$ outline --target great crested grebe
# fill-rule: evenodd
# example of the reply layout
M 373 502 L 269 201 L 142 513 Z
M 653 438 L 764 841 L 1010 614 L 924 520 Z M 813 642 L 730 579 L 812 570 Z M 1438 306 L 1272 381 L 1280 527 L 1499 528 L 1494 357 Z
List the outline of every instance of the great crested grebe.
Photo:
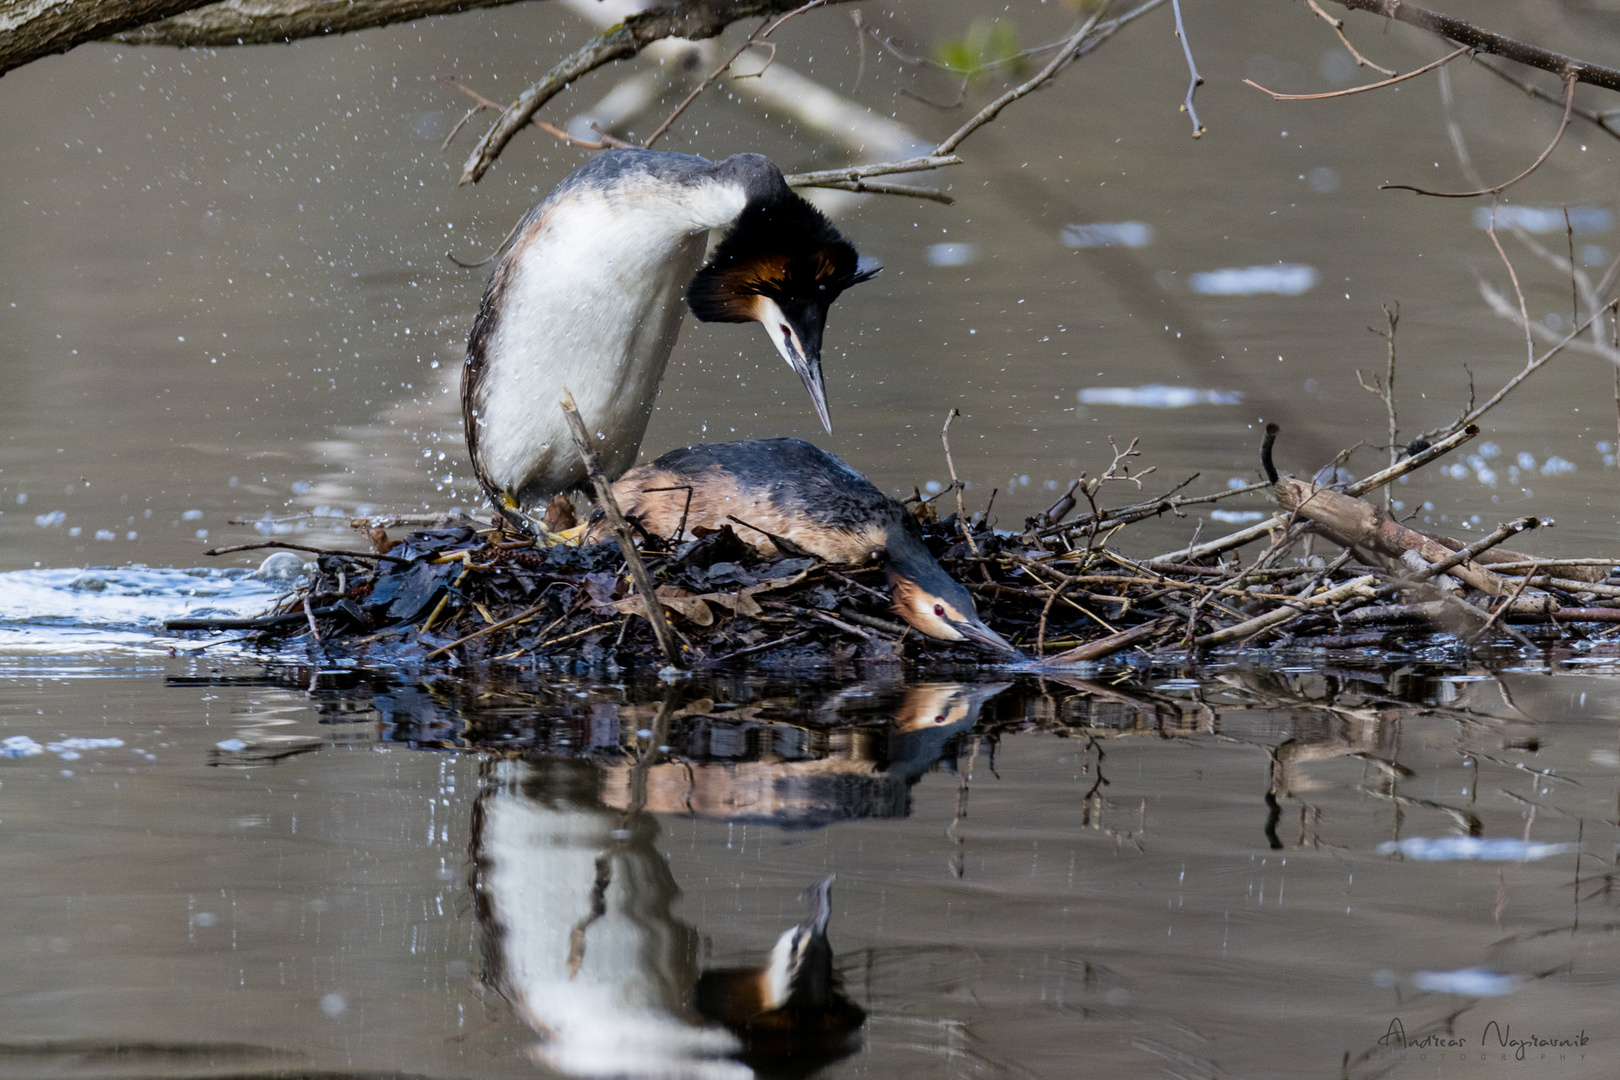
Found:
M 785 438 L 696 445 L 672 451 L 625 474 L 612 488 L 622 511 L 649 533 L 674 538 L 681 529 L 736 527 L 738 536 L 768 556 L 780 551 L 775 538 L 832 563 L 860 563 L 885 558 L 896 613 L 925 635 L 948 641 L 966 641 L 1015 654 L 1018 650 L 980 620 L 970 593 L 946 573 L 926 547 L 916 520 L 899 502 L 885 495 L 860 474 L 837 457 L 802 440 Z M 596 522 L 588 534 L 593 540 L 607 537 L 606 525 Z
M 789 189 L 776 166 L 759 154 L 739 154 L 718 162 L 682 154 L 631 149 L 607 151 L 574 172 L 520 222 L 512 243 L 490 276 L 470 337 L 461 385 L 465 432 L 476 478 L 500 512 L 538 505 L 585 482 L 586 474 L 558 404 L 565 386 L 571 390 L 606 475 L 616 477 L 634 463 L 687 304 L 702 321 L 760 322 L 803 383 L 824 426 L 831 431 L 821 366 L 821 344 L 828 307 L 844 289 L 872 277 L 878 269 L 861 270 L 856 251 L 818 211 Z M 711 260 L 701 267 L 710 229 L 730 227 Z

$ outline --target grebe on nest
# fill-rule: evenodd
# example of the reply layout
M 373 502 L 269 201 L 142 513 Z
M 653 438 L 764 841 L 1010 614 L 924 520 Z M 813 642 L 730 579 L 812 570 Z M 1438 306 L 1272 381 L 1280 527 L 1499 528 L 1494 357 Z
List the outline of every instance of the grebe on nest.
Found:
M 739 154 L 717 163 L 691 155 L 630 149 L 605 152 L 570 175 L 520 222 L 512 243 L 490 276 L 470 337 L 461 386 L 465 432 L 476 478 L 503 516 L 583 485 L 587 478 L 558 404 L 565 386 L 572 391 L 606 476 L 613 478 L 634 464 L 686 305 L 702 321 L 760 322 L 807 389 L 822 424 L 831 432 L 821 366 L 821 344 L 828 307 L 843 290 L 876 274 L 877 268 L 862 270 L 855 250 L 820 213 L 788 188 L 776 166 L 759 154 Z M 700 269 L 710 229 L 730 227 L 712 259 Z
M 674 451 L 626 473 L 612 488 L 622 511 L 649 533 L 665 537 L 698 527 L 714 530 L 736 523 L 738 536 L 768 556 L 783 552 L 775 539 L 833 563 L 861 563 L 885 557 L 895 612 L 925 635 L 948 641 L 966 641 L 1015 654 L 1017 649 L 981 621 L 969 591 L 949 576 L 929 552 L 914 516 L 837 457 L 802 440 L 785 438 L 696 445 Z M 591 525 L 590 538 L 599 541 L 608 535 L 604 522 Z

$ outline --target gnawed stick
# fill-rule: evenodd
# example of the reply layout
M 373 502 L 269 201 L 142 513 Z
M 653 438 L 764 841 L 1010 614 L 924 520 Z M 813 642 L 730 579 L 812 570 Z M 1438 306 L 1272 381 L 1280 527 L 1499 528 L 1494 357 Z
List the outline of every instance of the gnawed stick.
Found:
M 1273 494 L 1282 509 L 1314 522 L 1336 542 L 1347 547 L 1356 547 L 1398 559 L 1404 551 L 1415 550 L 1431 565 L 1452 559 L 1454 551 L 1431 537 L 1402 525 L 1371 503 L 1344 493 L 1292 478 L 1280 477 L 1273 485 Z M 1457 561 L 1448 571 L 1474 588 L 1492 595 L 1506 595 L 1512 590 L 1501 577 L 1466 558 Z
M 1501 542 L 1522 531 L 1540 527 L 1541 520 L 1533 516 L 1527 516 L 1502 525 L 1482 539 L 1458 550 L 1436 562 L 1432 562 L 1428 568 L 1414 576 L 1413 580 L 1417 582 L 1425 581 L 1460 564 L 1474 559 L 1487 550 L 1497 547 Z
M 1417 453 L 1408 456 L 1388 467 L 1347 485 L 1346 490 L 1348 494 L 1359 496 L 1383 486 L 1406 474 L 1423 466 L 1476 437 L 1480 430 L 1477 425 L 1469 424 L 1436 441 Z
M 684 668 L 679 651 L 650 577 L 635 547 L 631 532 L 614 497 L 611 485 L 602 473 L 589 441 L 589 436 L 570 391 L 564 386 L 560 404 L 575 442 L 596 492 L 597 498 L 629 567 L 632 579 L 646 606 L 646 616 L 667 663 L 675 668 Z
M 1358 496 L 1383 486 L 1423 466 L 1476 437 L 1480 433 L 1477 425 L 1470 424 L 1447 435 L 1415 454 L 1349 485 L 1347 491 L 1349 495 Z M 1151 562 L 1187 562 L 1210 557 L 1255 541 L 1281 527 L 1287 520 L 1280 515 L 1215 540 L 1158 556 Z M 1269 441 L 1262 458 L 1269 459 Z M 1269 439 L 1275 439 L 1275 433 L 1268 430 Z M 1528 560 L 1529 556 L 1519 556 L 1521 561 Z

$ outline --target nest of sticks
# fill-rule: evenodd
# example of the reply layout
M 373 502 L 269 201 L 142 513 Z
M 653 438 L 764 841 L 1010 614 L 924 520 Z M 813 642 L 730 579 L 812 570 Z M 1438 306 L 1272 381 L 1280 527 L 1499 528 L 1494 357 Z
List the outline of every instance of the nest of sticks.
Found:
M 1134 443 L 1100 476 L 1080 479 L 1064 498 L 1017 533 L 993 530 L 982 515 L 939 514 L 939 500 L 908 499 L 932 552 L 975 596 L 981 617 L 1043 667 L 1105 660 L 1181 660 L 1207 650 L 1266 648 L 1368 649 L 1433 644 L 1437 635 L 1471 647 L 1588 637 L 1620 622 L 1620 582 L 1610 583 L 1612 559 L 1544 560 L 1503 547 L 1510 537 L 1543 524 L 1535 517 L 1516 518 L 1472 543 L 1408 527 L 1364 496 L 1459 447 L 1479 433 L 1470 424 L 1411 450 L 1398 464 L 1342 488 L 1277 475 L 1271 464 L 1272 426 L 1261 455 L 1278 512 L 1267 521 L 1214 541 L 1144 560 L 1122 554 L 1117 544 L 1129 524 L 1248 489 L 1197 498 L 1172 494 L 1112 509 L 1100 508 L 1097 497 L 1109 481 L 1129 480 Z M 279 648 L 301 644 L 398 662 L 462 667 L 500 661 L 579 668 L 648 665 L 690 668 L 734 663 L 778 667 L 860 661 L 1005 666 L 1008 657 L 920 636 L 895 618 L 881 565 L 838 566 L 803 557 L 764 561 L 728 527 L 675 546 L 645 535 L 635 543 L 542 546 L 497 524 L 452 518 L 393 540 L 384 522 L 355 521 L 372 545 L 371 552 L 324 550 L 273 541 L 245 547 L 294 548 L 319 555 L 305 583 L 262 618 L 173 620 L 172 631 L 247 631 L 244 640 Z M 1336 554 L 1304 556 L 1309 537 L 1330 540 Z M 1237 552 L 1252 544 L 1261 553 L 1246 561 Z

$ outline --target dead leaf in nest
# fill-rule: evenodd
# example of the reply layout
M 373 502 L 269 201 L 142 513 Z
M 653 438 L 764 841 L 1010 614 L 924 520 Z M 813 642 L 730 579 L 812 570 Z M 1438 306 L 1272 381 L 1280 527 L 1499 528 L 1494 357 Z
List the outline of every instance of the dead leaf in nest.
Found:
M 700 626 L 711 626 L 715 620 L 709 604 L 716 604 L 741 616 L 756 617 L 764 612 L 755 599 L 756 595 L 775 591 L 796 585 L 808 575 L 809 567 L 788 576 L 770 579 L 734 592 L 718 592 L 698 594 L 673 586 L 659 586 L 655 592 L 661 603 L 672 612 Z M 646 605 L 638 593 L 599 608 L 625 614 L 633 614 L 646 617 Z

